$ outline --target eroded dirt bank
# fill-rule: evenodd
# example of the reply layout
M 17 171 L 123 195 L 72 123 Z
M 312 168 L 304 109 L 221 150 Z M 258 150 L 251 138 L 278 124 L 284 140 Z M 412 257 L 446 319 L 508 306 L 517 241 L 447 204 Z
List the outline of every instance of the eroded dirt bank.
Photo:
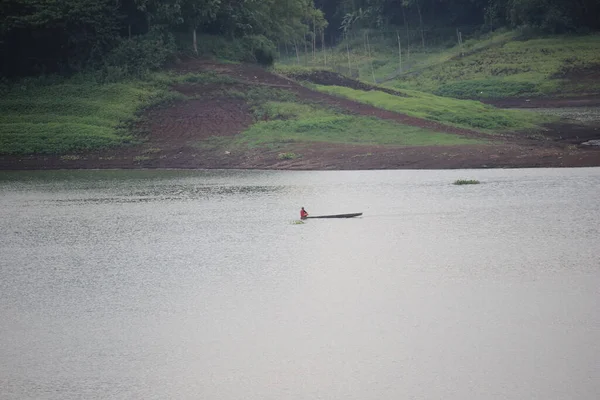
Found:
M 243 153 L 229 152 L 230 153 L 187 149 L 162 151 L 159 157 L 143 160 L 137 159 L 139 152 L 132 149 L 111 154 L 108 159 L 104 154 L 92 153 L 84 155 L 75 160 L 71 159 L 67 160 L 56 157 L 0 157 L 0 167 L 5 170 L 55 169 L 124 169 L 147 168 L 205 169 L 238 169 L 325 170 L 391 169 L 454 169 L 479 168 L 579 167 L 600 166 L 600 150 L 571 150 L 555 147 L 529 147 L 511 144 L 490 146 L 475 145 L 446 147 L 405 147 L 330 145 L 315 144 L 313 145 L 297 145 L 296 151 L 302 154 L 302 158 L 291 160 L 279 160 L 277 151 L 250 150 Z
M 575 167 L 600 166 L 600 149 L 580 145 L 581 141 L 600 138 L 600 127 L 593 126 L 577 127 L 562 125 L 549 127 L 546 139 L 507 137 L 486 145 L 405 147 L 331 144 L 290 143 L 285 150 L 297 153 L 303 157 L 283 161 L 278 150 L 263 148 L 247 149 L 199 146 L 198 142 L 212 137 L 233 136 L 245 130 L 254 121 L 251 111 L 243 100 L 220 95 L 220 85 L 198 87 L 191 85 L 178 85 L 173 89 L 195 98 L 170 107 L 148 110 L 138 128 L 146 136 L 143 145 L 67 156 L 38 156 L 26 157 L 0 156 L 0 169 L 9 170 L 31 169 L 112 168 L 235 168 L 258 169 L 345 169 L 421 169 Z M 373 116 L 401 123 L 474 138 L 488 137 L 477 132 L 447 126 L 313 91 L 290 80 L 255 66 L 218 64 L 210 61 L 189 60 L 175 67 L 180 72 L 215 71 L 235 78 L 243 85 L 264 85 L 294 92 L 300 100 L 321 103 L 353 114 Z M 332 84 L 354 85 L 359 84 L 332 77 Z M 586 99 L 585 104 L 600 104 L 600 98 Z M 328 75 L 318 75 L 319 83 L 327 84 Z M 549 99 L 542 103 L 538 102 L 540 107 L 550 107 Z M 212 91 L 213 95 L 203 100 L 202 95 Z M 512 106 L 508 103 L 496 105 Z

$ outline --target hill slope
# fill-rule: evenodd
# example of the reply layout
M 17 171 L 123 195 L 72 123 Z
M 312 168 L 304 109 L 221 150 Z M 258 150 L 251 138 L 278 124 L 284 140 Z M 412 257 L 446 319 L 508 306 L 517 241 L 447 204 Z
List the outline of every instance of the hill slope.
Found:
M 318 169 L 427 168 L 516 167 L 547 166 L 581 166 L 600 165 L 600 152 L 546 140 L 527 138 L 520 135 L 498 136 L 493 129 L 487 132 L 462 124 L 449 124 L 447 115 L 437 119 L 403 113 L 401 108 L 387 107 L 383 109 L 367 102 L 340 97 L 301 85 L 292 80 L 252 65 L 226 64 L 192 59 L 180 64 L 169 74 L 153 77 L 156 87 L 170 86 L 170 91 L 158 93 L 157 98 L 169 98 L 171 102 L 148 109 L 132 122 L 134 130 L 129 132 L 140 144 L 94 150 L 73 149 L 63 154 L 31 155 L 27 153 L 0 156 L 0 167 L 5 169 L 48 168 L 238 168 Z M 475 102 L 457 102 L 467 108 L 488 113 L 493 120 L 503 114 L 490 107 L 486 108 Z M 424 99 L 413 93 L 396 93 L 395 97 L 419 103 Z M 28 110 L 27 119 L 35 120 L 35 108 L 26 107 L 17 111 Z M 346 86 L 361 87 L 361 82 L 348 80 Z M 378 91 L 368 90 L 364 93 L 377 95 Z M 44 139 L 53 142 L 50 134 Z
M 371 47 L 365 48 L 360 34 L 356 39 L 343 42 L 335 48 L 319 52 L 314 58 L 308 57 L 301 59 L 305 67 L 322 68 L 327 64 L 327 69 L 345 73 L 356 74 L 363 81 L 373 83 L 373 78 L 380 84 L 390 88 L 418 90 L 449 97 L 477 99 L 534 96 L 578 96 L 600 93 L 600 35 L 570 36 L 555 36 L 527 39 L 518 31 L 503 32 L 465 41 L 463 46 L 455 45 L 451 48 L 429 47 L 424 49 L 413 44 L 409 52 L 403 43 L 401 67 L 396 35 L 375 32 L 370 33 Z M 291 57 L 283 60 L 278 66 L 284 70 L 294 66 L 296 59 Z

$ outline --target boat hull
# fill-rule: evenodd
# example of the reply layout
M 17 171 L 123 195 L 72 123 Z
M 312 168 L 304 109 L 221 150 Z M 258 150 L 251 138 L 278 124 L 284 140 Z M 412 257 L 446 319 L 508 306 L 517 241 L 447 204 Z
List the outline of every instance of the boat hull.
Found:
M 331 215 L 313 216 L 309 216 L 305 218 L 307 219 L 320 219 L 339 218 L 350 218 L 357 217 L 362 215 L 362 213 L 351 213 L 349 214 L 343 214 Z

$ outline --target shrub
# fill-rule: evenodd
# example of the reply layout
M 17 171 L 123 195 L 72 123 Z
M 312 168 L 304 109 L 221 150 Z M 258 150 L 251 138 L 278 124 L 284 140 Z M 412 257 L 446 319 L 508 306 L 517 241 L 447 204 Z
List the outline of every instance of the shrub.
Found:
M 282 153 L 278 154 L 278 159 L 281 160 L 292 160 L 300 157 L 299 156 L 299 155 L 295 153 L 291 152 L 285 152 L 287 153 Z
M 228 39 L 222 36 L 204 34 L 198 35 L 197 42 L 198 54 L 202 56 L 213 56 L 219 59 L 229 61 L 258 63 L 262 65 L 269 66 L 273 64 L 277 53 L 275 44 L 263 35 L 251 35 L 236 39 Z M 196 56 L 192 50 L 192 46 L 191 35 L 185 34 L 177 34 L 177 43 L 180 51 L 190 56 Z
M 276 48 L 272 41 L 261 35 L 251 35 L 243 38 L 242 40 L 244 47 L 246 50 L 245 61 L 255 62 L 265 66 L 272 66 L 276 57 Z
M 124 39 L 106 56 L 103 72 L 103 77 L 107 80 L 121 79 L 123 77 L 128 75 L 141 76 L 152 70 L 157 70 L 173 57 L 175 53 L 175 46 L 174 39 L 172 35 L 159 29 L 152 29 L 148 34 L 134 37 L 130 39 Z
M 473 185 L 480 184 L 480 181 L 476 180 L 469 180 L 459 179 L 461 180 L 457 180 L 452 184 L 457 185 Z

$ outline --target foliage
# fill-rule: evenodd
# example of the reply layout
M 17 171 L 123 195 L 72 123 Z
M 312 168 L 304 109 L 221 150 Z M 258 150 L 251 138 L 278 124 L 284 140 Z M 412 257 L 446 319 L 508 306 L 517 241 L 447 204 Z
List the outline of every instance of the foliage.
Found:
M 199 55 L 213 57 L 218 59 L 222 62 L 242 62 L 259 63 L 265 65 L 271 65 L 275 59 L 276 55 L 276 47 L 270 39 L 260 35 L 251 35 L 241 38 L 230 38 L 219 35 L 201 34 L 197 36 L 196 47 Z M 191 42 L 192 37 L 185 34 L 178 33 L 176 36 L 179 51 L 189 56 L 195 56 Z
M 262 35 L 251 35 L 243 37 L 242 44 L 245 50 L 241 61 L 246 61 L 255 62 L 262 65 L 269 66 L 273 64 L 276 56 L 276 48 L 273 42 Z
M 317 0 L 256 0 L 4 0 L 0 4 L 0 51 L 6 60 L 0 65 L 2 74 L 10 77 L 46 73 L 68 74 L 88 69 L 107 68 L 109 75 L 136 75 L 161 66 L 173 53 L 172 34 L 188 36 L 186 49 L 198 55 L 206 44 L 199 43 L 198 38 L 203 35 L 215 35 L 239 43 L 239 51 L 233 51 L 233 59 L 271 65 L 276 56 L 275 44 L 286 44 L 296 49 L 310 47 L 314 59 L 318 48 L 323 47 L 326 36 L 360 37 L 362 32 L 383 29 L 406 32 L 407 46 L 424 50 L 432 34 L 431 27 L 443 29 L 446 42 L 452 41 L 457 26 L 468 25 L 486 33 L 502 26 L 518 27 L 522 26 L 553 33 L 600 29 L 600 3 L 596 0 L 579 0 L 568 2 L 561 0 Z M 367 52 L 378 51 L 376 44 Z M 389 63 L 388 72 L 393 71 Z
M 301 156 L 295 153 L 291 152 L 285 152 L 283 153 L 279 153 L 278 155 L 278 159 L 281 160 L 291 160 L 296 159 L 301 157 Z
M 124 75 L 142 76 L 150 71 L 159 69 L 163 65 L 172 58 L 176 47 L 173 36 L 171 34 L 160 29 L 152 29 L 148 34 L 120 40 L 116 46 L 107 54 L 105 62 L 105 71 L 110 71 L 111 69 L 121 69 Z
M 64 0 L 58 1 L 36 0 L 3 0 L 0 4 L 0 53 L 10 61 L 2 63 L 2 73 L 6 75 L 31 74 L 46 72 L 62 72 L 82 69 L 85 65 L 97 65 L 118 37 L 119 25 L 117 17 L 118 11 L 114 1 L 108 0 Z
M 532 112 L 513 110 L 502 110 L 476 101 L 460 100 L 441 97 L 430 94 L 408 90 L 402 92 L 407 96 L 396 96 L 379 91 L 364 91 L 335 86 L 322 86 L 316 85 L 317 90 L 340 96 L 388 110 L 449 125 L 491 133 L 495 133 L 533 129 L 539 129 L 539 125 L 550 121 L 549 117 L 543 116 Z
M 145 71 L 159 68 L 173 55 L 173 34 L 184 32 L 190 36 L 191 49 L 198 53 L 197 36 L 201 34 L 213 34 L 239 42 L 242 50 L 234 59 L 271 65 L 275 57 L 275 42 L 294 43 L 301 41 L 315 41 L 317 36 L 323 32 L 327 24 L 323 13 L 315 8 L 312 0 L 267 0 L 255 1 L 219 0 L 6 0 L 0 2 L 0 51 L 11 61 L 0 64 L 2 75 L 19 76 L 43 73 L 69 73 L 104 67 L 113 75 L 139 75 Z
M 600 29 L 600 3 L 596 0 L 579 0 L 573 1 L 555 0 L 390 0 L 321 0 L 316 2 L 317 6 L 325 10 L 328 21 L 345 33 L 358 29 L 378 29 L 391 25 L 408 25 L 423 28 L 423 24 L 441 26 L 481 25 L 491 30 L 500 26 L 517 26 L 526 25 L 536 27 L 544 31 L 553 33 L 576 30 L 582 27 L 593 29 Z

